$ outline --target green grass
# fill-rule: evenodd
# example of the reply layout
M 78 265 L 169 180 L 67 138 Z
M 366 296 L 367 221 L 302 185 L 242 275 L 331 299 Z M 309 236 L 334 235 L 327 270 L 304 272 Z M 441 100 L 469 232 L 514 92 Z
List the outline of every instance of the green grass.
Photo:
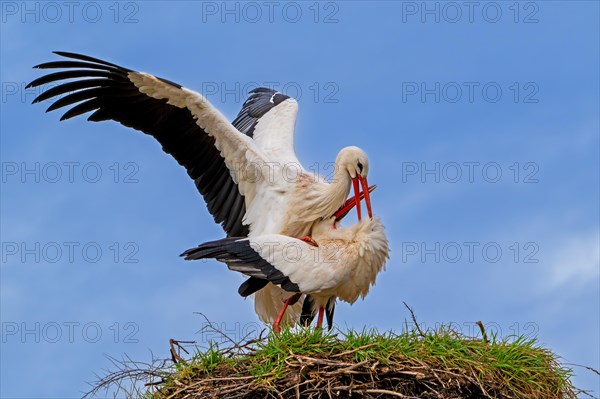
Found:
M 447 328 L 441 328 L 424 334 L 419 331 L 411 331 L 398 334 L 392 332 L 382 333 L 372 330 L 326 333 L 321 330 L 309 329 L 283 330 L 280 335 L 271 334 L 266 338 L 238 346 L 220 349 L 216 344 L 194 354 L 187 362 L 178 364 L 166 376 L 163 382 L 147 395 L 156 399 L 194 397 L 285 398 L 316 397 L 375 398 L 400 397 L 439 398 L 453 397 L 476 398 L 575 398 L 577 390 L 571 385 L 572 370 L 561 366 L 555 354 L 539 345 L 536 340 L 519 337 L 480 339 L 467 338 Z

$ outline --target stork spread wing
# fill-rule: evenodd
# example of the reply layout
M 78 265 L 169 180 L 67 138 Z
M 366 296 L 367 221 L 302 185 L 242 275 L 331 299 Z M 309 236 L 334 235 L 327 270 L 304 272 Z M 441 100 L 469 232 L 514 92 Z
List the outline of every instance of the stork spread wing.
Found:
M 269 110 L 285 117 L 279 124 L 283 132 L 293 140 L 293 126 L 295 118 L 296 101 L 269 89 L 256 89 L 244 105 L 233 125 L 201 95 L 172 82 L 84 55 L 62 52 L 55 53 L 70 59 L 41 64 L 35 68 L 64 70 L 48 74 L 33 81 L 26 87 L 34 87 L 60 81 L 59 85 L 48 89 L 35 99 L 34 103 L 64 95 L 53 102 L 46 111 L 72 106 L 60 119 L 64 120 L 93 111 L 87 120 L 95 121 L 113 120 L 152 136 L 161 144 L 164 151 L 174 157 L 187 171 L 205 200 L 208 208 L 217 223 L 222 225 L 228 236 L 247 236 L 249 229 L 242 222 L 246 209 L 256 193 L 256 181 L 268 181 L 247 174 L 247 165 L 264 163 L 268 158 L 267 151 L 263 151 L 251 137 L 270 143 L 273 135 L 268 127 L 275 124 Z M 284 148 L 293 148 L 293 143 L 285 143 Z M 276 106 L 285 101 L 281 111 Z M 284 128 L 291 125 L 291 133 Z

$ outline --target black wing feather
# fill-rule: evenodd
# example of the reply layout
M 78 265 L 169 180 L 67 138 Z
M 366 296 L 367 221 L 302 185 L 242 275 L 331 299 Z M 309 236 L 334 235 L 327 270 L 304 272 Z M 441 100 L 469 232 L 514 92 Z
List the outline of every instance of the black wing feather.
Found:
M 130 72 L 133 70 L 128 69 L 106 61 L 102 60 L 89 56 L 75 53 L 59 51 L 54 51 L 53 53 L 64 57 L 69 58 L 81 60 L 99 64 L 104 65 L 115 67 L 120 70 L 124 70 Z
M 70 105 L 86 100 L 87 100 L 105 95 L 109 95 L 114 92 L 113 88 L 109 87 L 98 87 L 85 90 L 80 90 L 67 95 L 57 100 L 49 106 L 46 112 L 48 112 Z
M 250 277 L 243 283 L 242 283 L 238 289 L 238 293 L 243 297 L 247 297 L 251 295 L 265 287 L 269 282 L 268 280 L 254 277 Z
M 42 85 L 61 80 L 77 78 L 88 77 L 95 77 L 114 78 L 119 75 L 107 71 L 101 70 L 69 70 L 67 71 L 57 72 L 45 75 L 29 83 L 26 87 L 27 88 L 37 87 Z
M 163 150 L 173 156 L 186 170 L 207 202 L 208 209 L 217 223 L 221 223 L 228 236 L 247 236 L 249 227 L 242 225 L 242 219 L 245 213 L 245 202 L 225 165 L 224 160 L 215 146 L 215 140 L 197 125 L 190 110 L 167 104 L 167 100 L 158 100 L 141 93 L 129 79 L 128 74 L 133 71 L 108 62 L 84 55 L 64 52 L 54 52 L 61 56 L 77 60 L 54 61 L 38 65 L 38 69 L 53 69 L 60 68 L 65 70 L 45 75 L 31 82 L 27 87 L 35 87 L 54 82 L 61 81 L 59 86 L 48 89 L 35 99 L 33 103 L 54 98 L 62 94 L 71 93 L 55 101 L 48 110 L 52 110 L 78 103 L 71 108 L 62 116 L 62 120 L 93 111 L 87 120 L 94 121 L 113 120 L 152 136 L 162 145 Z M 180 88 L 176 83 L 161 79 L 164 82 Z M 210 172 L 220 173 L 220 176 L 209 176 Z M 221 200 L 209 201 L 217 197 Z M 226 197 L 221 193 L 227 193 Z
M 255 128 L 260 118 L 263 116 L 274 107 L 289 97 L 275 90 L 267 88 L 258 88 L 251 91 L 247 100 L 245 101 L 241 110 L 234 121 L 233 124 L 239 131 L 253 138 Z
M 58 86 L 52 87 L 46 90 L 35 99 L 34 102 L 35 103 L 54 97 L 67 93 L 72 92 L 77 90 L 94 88 L 99 87 L 108 87 L 109 83 L 115 86 L 118 85 L 123 85 L 116 82 L 106 81 L 106 79 L 90 79 L 84 80 L 74 81 L 62 84 Z
M 76 61 L 54 61 L 37 65 L 33 68 L 40 69 L 44 69 L 67 68 L 80 68 L 99 69 L 119 73 L 120 69 L 117 67 L 95 63 Z

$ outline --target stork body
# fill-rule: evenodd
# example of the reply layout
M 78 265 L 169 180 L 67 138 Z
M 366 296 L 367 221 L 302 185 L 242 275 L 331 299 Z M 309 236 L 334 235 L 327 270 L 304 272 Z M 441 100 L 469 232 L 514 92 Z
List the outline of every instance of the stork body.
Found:
M 292 237 L 275 234 L 268 234 L 246 238 L 228 238 L 202 244 L 183 253 L 186 260 L 213 258 L 226 263 L 230 269 L 264 280 L 280 287 L 292 297 L 300 293 L 310 296 L 312 309 L 324 309 L 331 306 L 336 298 L 352 304 L 360 297 L 364 298 L 368 293 L 371 286 L 375 284 L 378 273 L 383 270 L 389 255 L 388 241 L 379 218 L 366 218 L 353 226 L 342 228 L 335 228 L 333 218 L 315 224 L 312 233 L 316 246 Z
M 280 234 L 296 238 L 309 233 L 316 222 L 332 216 L 343 205 L 353 183 L 358 206 L 360 206 L 358 184 L 362 184 L 369 214 L 371 211 L 367 185 L 368 160 L 364 152 L 356 147 L 345 147 L 336 158 L 334 177 L 332 183 L 303 169 L 295 154 L 293 140 L 298 105 L 296 100 L 273 90 L 264 88 L 254 89 L 232 124 L 204 97 L 173 82 L 84 55 L 62 52 L 56 53 L 68 59 L 37 65 L 41 69 L 63 69 L 34 80 L 26 87 L 36 87 L 55 82 L 61 83 L 48 89 L 35 99 L 34 103 L 50 99 L 54 101 L 46 111 L 72 106 L 60 119 L 67 119 L 90 112 L 89 121 L 113 120 L 152 136 L 162 145 L 162 149 L 184 167 L 206 202 L 209 211 L 229 236 L 259 236 L 267 234 Z M 264 322 L 273 322 L 283 301 L 288 298 L 288 293 L 276 286 L 250 277 L 238 290 L 244 297 L 255 293 L 255 310 Z M 292 324 L 297 320 L 301 310 L 298 302 L 286 316 L 285 322 Z

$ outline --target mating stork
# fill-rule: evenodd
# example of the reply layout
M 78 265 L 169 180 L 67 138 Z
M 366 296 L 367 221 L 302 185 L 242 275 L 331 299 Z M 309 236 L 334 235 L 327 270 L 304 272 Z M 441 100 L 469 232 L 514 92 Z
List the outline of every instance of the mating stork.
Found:
M 216 223 L 220 223 L 229 237 L 250 237 L 267 234 L 279 234 L 292 237 L 301 237 L 309 234 L 314 223 L 332 217 L 343 206 L 353 185 L 358 212 L 360 216 L 360 197 L 364 195 L 368 213 L 372 215 L 367 178 L 369 166 L 367 155 L 358 147 L 345 147 L 337 155 L 332 182 L 303 169 L 294 151 L 293 137 L 298 106 L 296 100 L 273 90 L 264 88 L 254 89 L 232 124 L 202 95 L 167 80 L 84 55 L 64 52 L 54 53 L 67 59 L 44 63 L 35 67 L 41 69 L 61 69 L 32 81 L 27 87 L 36 87 L 56 82 L 61 83 L 46 90 L 35 99 L 34 103 L 54 99 L 46 112 L 69 106 L 60 121 L 90 112 L 88 120 L 93 122 L 113 120 L 154 137 L 162 146 L 163 151 L 171 155 L 185 168 L 203 197 Z M 279 315 L 282 301 L 291 299 L 285 291 L 265 280 L 250 277 L 239 287 L 239 293 L 245 297 L 255 293 L 255 309 L 262 321 L 273 322 Z M 298 303 L 285 317 L 285 323 L 293 324 L 301 312 Z M 295 178 L 289 179 L 291 167 L 297 172 Z
M 327 219 L 315 224 L 312 231 L 313 242 L 309 243 L 292 237 L 275 234 L 267 234 L 244 238 L 231 237 L 202 244 L 183 253 L 186 260 L 213 258 L 226 263 L 230 269 L 257 278 L 266 280 L 293 294 L 292 299 L 298 300 L 301 294 L 307 294 L 303 307 L 302 324 L 311 323 L 315 309 L 320 309 L 316 327 L 322 326 L 324 309 L 327 308 L 327 321 L 330 329 L 332 325 L 333 307 L 337 298 L 352 304 L 360 297 L 365 298 L 370 287 L 375 284 L 377 274 L 385 267 L 385 263 L 389 256 L 388 242 L 379 218 L 365 219 L 354 225 L 343 228 L 335 228 L 335 218 Z

